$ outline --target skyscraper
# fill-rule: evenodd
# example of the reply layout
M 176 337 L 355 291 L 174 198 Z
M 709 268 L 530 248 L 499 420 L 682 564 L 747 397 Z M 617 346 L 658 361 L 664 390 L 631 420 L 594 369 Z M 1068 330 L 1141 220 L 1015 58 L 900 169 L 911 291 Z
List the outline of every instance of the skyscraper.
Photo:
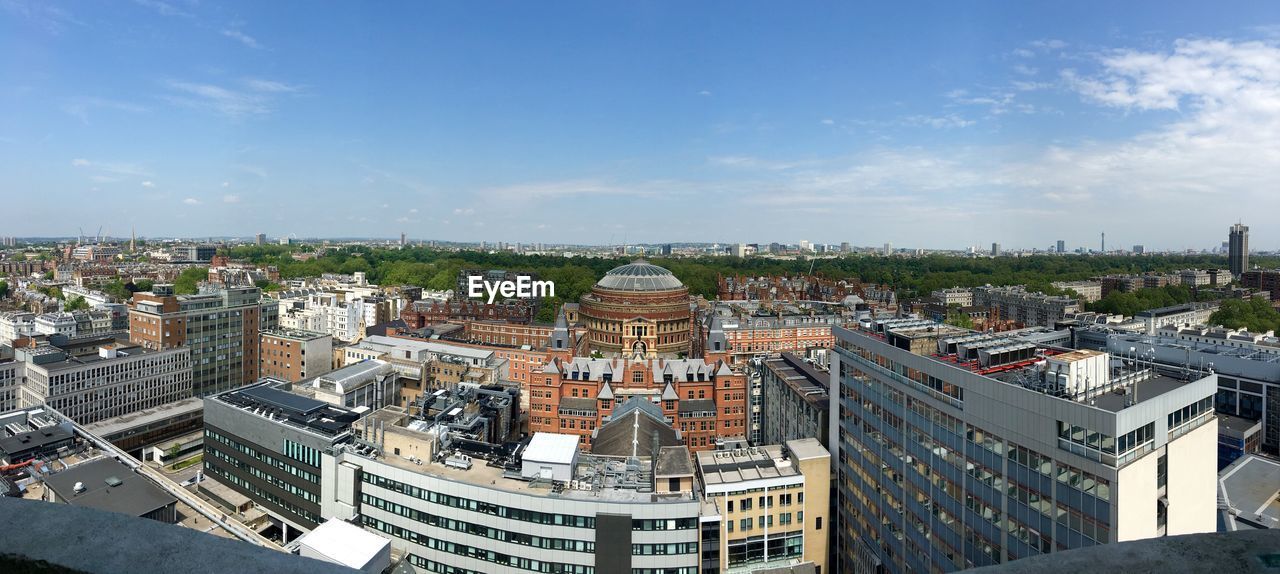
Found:
M 1056 249 L 1057 253 L 1065 253 L 1065 240 L 1057 240 L 1056 245 Z
M 991 250 L 991 256 L 1000 256 L 1002 252 L 1001 245 L 998 243 L 992 243 Z
M 266 238 L 265 234 L 261 233 L 257 233 L 255 237 L 255 243 L 257 246 L 261 246 L 265 244 Z
M 1248 234 L 1249 228 L 1237 222 L 1230 228 L 1229 235 L 1229 269 L 1231 273 L 1237 277 L 1249 268 L 1248 261 Z

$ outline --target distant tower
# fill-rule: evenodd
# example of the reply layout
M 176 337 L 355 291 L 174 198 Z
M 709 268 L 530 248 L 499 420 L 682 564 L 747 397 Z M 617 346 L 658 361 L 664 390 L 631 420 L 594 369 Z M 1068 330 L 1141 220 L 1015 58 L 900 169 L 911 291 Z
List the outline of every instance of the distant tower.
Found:
M 991 248 L 991 256 L 996 257 L 1000 256 L 1002 252 L 1001 245 L 993 242 Z
M 136 252 L 136 230 L 131 225 L 131 239 L 129 247 L 129 251 L 132 253 Z
M 1106 253 L 1105 244 L 1105 232 L 1101 232 L 1101 251 L 1102 253 Z
M 1056 249 L 1057 253 L 1065 253 L 1065 240 L 1057 240 L 1056 245 Z
M 403 248 L 406 246 L 406 233 L 402 231 L 400 238 L 400 247 Z
M 263 246 L 266 241 L 266 235 L 262 233 L 258 233 L 255 237 L 255 242 L 257 246 Z
M 1229 235 L 1229 270 L 1234 276 L 1238 277 L 1249 268 L 1248 257 L 1248 236 L 1249 228 L 1240 223 L 1236 223 L 1230 228 Z

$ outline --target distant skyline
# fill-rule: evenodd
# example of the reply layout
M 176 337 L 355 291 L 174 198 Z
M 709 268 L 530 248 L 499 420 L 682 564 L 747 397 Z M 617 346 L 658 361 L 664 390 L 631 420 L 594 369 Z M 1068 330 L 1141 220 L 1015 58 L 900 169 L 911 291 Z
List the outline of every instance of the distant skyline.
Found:
M 0 0 L 0 195 L 6 215 L 0 236 L 71 236 L 103 227 L 114 236 L 206 236 L 399 237 L 537 243 L 799 242 L 953 249 L 974 246 L 1098 248 L 1101 231 L 1112 248 L 1205 249 L 1222 244 L 1232 223 L 1249 224 L 1253 250 L 1280 249 L 1280 232 L 1269 221 L 1280 207 L 1280 6 L 1271 3 L 1089 2 L 1063 4 L 953 3 L 902 5 L 743 2 L 677 3 L 331 3 L 144 0 L 91 3 Z

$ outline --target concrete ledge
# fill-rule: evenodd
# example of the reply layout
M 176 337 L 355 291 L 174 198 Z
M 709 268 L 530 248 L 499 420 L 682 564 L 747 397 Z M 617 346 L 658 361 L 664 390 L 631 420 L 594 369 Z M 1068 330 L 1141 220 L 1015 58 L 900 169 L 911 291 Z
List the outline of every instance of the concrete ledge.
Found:
M 1224 573 L 1274 573 L 1280 571 L 1275 565 L 1268 568 L 1263 561 L 1263 556 L 1280 554 L 1280 529 L 1174 536 L 1081 548 L 1016 560 L 1005 564 L 974 569 L 974 574 L 1078 574 L 1088 572 L 1158 573 L 1163 574 L 1189 572 Z
M 54 503 L 0 497 L 0 525 L 4 526 L 0 540 L 0 554 L 20 556 L 66 568 L 99 574 L 122 574 L 154 572 L 215 573 L 236 572 L 271 572 L 275 574 L 354 574 L 358 571 L 330 563 L 279 552 L 185 528 L 120 514 Z

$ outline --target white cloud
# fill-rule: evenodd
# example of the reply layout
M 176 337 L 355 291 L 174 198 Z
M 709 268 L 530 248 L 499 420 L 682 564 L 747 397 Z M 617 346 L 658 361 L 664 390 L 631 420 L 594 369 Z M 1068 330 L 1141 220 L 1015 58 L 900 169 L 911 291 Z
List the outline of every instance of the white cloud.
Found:
M 825 118 L 820 121 L 821 124 L 826 125 L 834 125 L 835 121 L 829 118 Z
M 1031 42 L 1029 45 L 1035 48 L 1043 50 L 1060 50 L 1067 47 L 1068 45 L 1065 41 L 1054 39 L 1042 39 Z
M 1019 74 L 1031 76 L 1031 75 L 1035 75 L 1039 72 L 1038 68 L 1032 66 L 1028 66 L 1024 64 L 1015 64 L 1012 68 L 1014 72 Z
M 146 107 L 134 103 L 95 97 L 79 97 L 66 100 L 61 107 L 64 112 L 79 119 L 86 125 L 90 123 L 90 112 L 97 110 L 106 110 L 121 111 L 131 113 L 142 113 L 148 111 Z
M 698 95 L 703 96 L 711 96 L 712 92 L 708 90 L 702 90 L 698 92 Z
M 908 116 L 902 120 L 907 125 L 927 127 L 938 129 L 962 128 L 974 125 L 975 121 L 967 119 L 955 114 L 948 114 L 941 116 L 934 116 L 918 115 Z
M 135 4 L 148 8 L 164 16 L 171 16 L 192 17 L 191 13 L 181 9 L 168 2 L 160 0 L 134 0 Z
M 183 203 L 187 205 L 200 205 L 200 201 L 194 198 L 189 197 L 182 200 L 182 204 Z
M 456 208 L 453 210 L 453 214 L 458 215 L 471 215 L 475 213 L 475 210 L 472 208 Z
M 247 87 L 252 90 L 260 92 L 279 93 L 288 93 L 301 91 L 302 87 L 298 86 L 276 81 L 253 78 L 244 80 Z
M 90 165 L 90 162 L 88 160 L 81 158 L 77 158 L 72 160 L 71 164 L 76 167 L 85 167 Z
M 76 158 L 71 161 L 72 166 L 78 168 L 84 168 L 97 174 L 91 177 L 105 178 L 101 181 L 114 181 L 122 177 L 151 177 L 152 173 L 147 169 L 134 163 L 110 162 L 97 161 L 81 158 Z
M 416 208 L 411 208 L 409 211 L 409 213 L 414 214 L 418 213 L 418 209 Z
M 146 181 L 141 182 L 141 186 L 149 188 L 153 188 L 155 184 L 151 181 L 148 180 Z
M 235 119 L 256 116 L 264 116 L 272 112 L 279 95 L 301 91 L 300 87 L 270 80 L 251 78 L 242 81 L 243 88 L 193 82 L 171 80 L 163 83 L 171 92 L 160 97 L 177 106 L 210 111 Z
M 240 196 L 233 194 L 228 194 L 223 196 L 223 202 L 231 204 L 238 203 L 240 202 Z
M 260 49 L 262 46 L 256 39 L 236 29 L 222 29 L 221 34 L 227 37 L 235 40 L 247 47 L 253 49 Z
M 1023 58 L 1034 58 L 1036 54 L 1032 51 L 1024 48 L 1019 48 L 1012 51 L 1013 55 Z
M 226 188 L 230 186 L 230 182 L 224 181 L 223 183 L 222 181 L 221 187 Z

